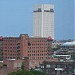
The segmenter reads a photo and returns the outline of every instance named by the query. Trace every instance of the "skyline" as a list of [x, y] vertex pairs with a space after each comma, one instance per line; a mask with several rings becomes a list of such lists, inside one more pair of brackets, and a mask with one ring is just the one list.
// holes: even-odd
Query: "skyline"
[[59, 0], [52, 2], [52, 0], [51, 1], [49, 0], [45, 1], [47, 0], [38, 0], [28, 1], [30, 0], [26, 1], [22, 0], [23, 1], [17, 0], [16, 1], [14, 0], [13, 1], [7, 0], [8, 1], [3, 0], [1, 1], [0, 2], [0, 27], [1, 25], [0, 30], [0, 36], [19, 36], [19, 34], [29, 34], [27, 35], [32, 36], [33, 32], [33, 8], [35, 4], [44, 4], [42, 3], [46, 4], [49, 3], [47, 4], [51, 3], [49, 2], [54, 3], [55, 9], [55, 39], [73, 39], [75, 34], [74, 33], [74, 26], [75, 28], [74, 23], [74, 9], [75, 11], [74, 6], [74, 0], [68, 0], [64, 1], [66, 0], [61, 1]]

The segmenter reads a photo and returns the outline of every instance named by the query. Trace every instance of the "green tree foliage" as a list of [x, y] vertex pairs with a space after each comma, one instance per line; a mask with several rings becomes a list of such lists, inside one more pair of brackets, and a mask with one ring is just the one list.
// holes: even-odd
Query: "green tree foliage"
[[47, 75], [44, 73], [39, 71], [35, 71], [31, 70], [32, 71], [26, 71], [20, 70], [16, 72], [12, 72], [7, 75]]
[[24, 70], [25, 66], [25, 62], [23, 60], [21, 67], [22, 70]]
[[74, 52], [71, 56], [71, 59], [75, 61], [75, 54]]
[[11, 72], [13, 73], [9, 73], [8, 75], [16, 75], [16, 72]]
[[60, 49], [58, 48], [53, 48], [52, 47], [53, 51], [56, 51]]

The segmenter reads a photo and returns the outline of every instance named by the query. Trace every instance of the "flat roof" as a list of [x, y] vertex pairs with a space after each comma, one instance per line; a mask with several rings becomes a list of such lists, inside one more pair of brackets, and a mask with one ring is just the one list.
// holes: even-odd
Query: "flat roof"
[[73, 42], [67, 42], [62, 44], [62, 46], [70, 46], [75, 45], [75, 41], [71, 41]]

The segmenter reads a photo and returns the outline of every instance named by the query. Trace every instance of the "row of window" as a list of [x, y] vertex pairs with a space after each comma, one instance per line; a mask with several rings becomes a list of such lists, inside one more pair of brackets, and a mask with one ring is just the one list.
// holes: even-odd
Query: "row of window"
[[10, 44], [5, 43], [7, 44], [3, 44], [7, 46], [8, 45], [18, 45], [15, 43], [16, 44], [8, 43]]
[[6, 49], [16, 49], [16, 47], [3, 47]]
[[70, 64], [62, 64], [58, 63], [60, 64], [48, 64], [47, 63], [46, 68], [65, 68], [69, 69], [70, 67], [70, 69], [74, 67]]
[[4, 50], [4, 52], [18, 52], [15, 50]]
[[3, 59], [15, 59], [15, 57], [3, 57]]
[[[27, 48], [31, 49], [35, 48], [33, 49], [39, 48], [48, 49], [52, 47], [29, 47]], [[14, 47], [10, 46], [12, 47], [3, 47], [6, 49], [20, 49], [20, 46], [16, 47], [18, 48]]]
[[28, 47], [29, 49], [33, 49], [34, 48], [34, 49], [38, 48], [43, 49], [50, 49], [51, 47]]
[[29, 52], [35, 52], [33, 53], [38, 52], [49, 52], [46, 50], [40, 50], [32, 51], [34, 50], [30, 51], [32, 50], [28, 51]]
[[40, 60], [43, 59], [50, 59], [47, 57], [32, 57], [28, 58], [33, 60], [36, 59], [38, 60], [39, 58]]
[[72, 74], [74, 72], [71, 70], [64, 70], [66, 71], [58, 70], [53, 70], [55, 71], [51, 70], [47, 69], [49, 70], [46, 70], [46, 73], [51, 74], [61, 74], [59, 75], [64, 74], [62, 75], [67, 74]]
[[49, 54], [28, 54], [28, 56], [44, 56]]
[[[46, 45], [50, 45], [50, 43], [46, 43], [40, 44], [31, 44], [30, 42], [30, 46], [37, 46]], [[20, 43], [13, 43], [15, 44], [11, 43], [6, 43], [3, 45], [7, 45], [5, 46], [9, 45], [13, 46], [14, 45], [20, 45]], [[0, 45], [1, 47], [3, 44]]]
[[34, 41], [30, 41], [33, 42], [47, 42], [47, 40], [36, 40]]
[[17, 54], [13, 54], [7, 53], [9, 54], [5, 53], [4, 54], [4, 55], [13, 56], [17, 56]]
[[31, 44], [32, 46], [39, 45], [37, 46], [46, 45], [50, 45], [50, 43], [45, 43], [39, 44], [35, 43], [37, 44]]
[[18, 42], [18, 40], [3, 40], [6, 42]]

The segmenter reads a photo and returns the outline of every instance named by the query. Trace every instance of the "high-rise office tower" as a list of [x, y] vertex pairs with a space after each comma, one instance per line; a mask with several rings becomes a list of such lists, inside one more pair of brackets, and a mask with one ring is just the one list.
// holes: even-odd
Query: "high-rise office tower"
[[34, 27], [33, 36], [36, 37], [47, 37], [51, 36], [54, 40], [54, 4], [43, 4], [39, 5], [35, 5], [34, 10]]

